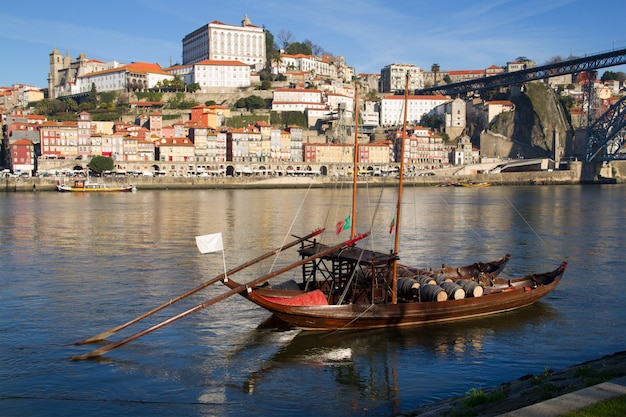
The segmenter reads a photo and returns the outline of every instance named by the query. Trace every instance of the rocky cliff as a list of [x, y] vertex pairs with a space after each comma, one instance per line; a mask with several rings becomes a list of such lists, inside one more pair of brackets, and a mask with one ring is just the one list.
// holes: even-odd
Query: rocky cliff
[[522, 147], [524, 157], [547, 157], [552, 156], [553, 148], [553, 134], [558, 131], [559, 144], [560, 148], [565, 148], [572, 134], [570, 125], [556, 94], [545, 84], [538, 82], [526, 83], [518, 94], [509, 93], [509, 100], [515, 104], [515, 111], [501, 114], [496, 117], [487, 129], [506, 136]]

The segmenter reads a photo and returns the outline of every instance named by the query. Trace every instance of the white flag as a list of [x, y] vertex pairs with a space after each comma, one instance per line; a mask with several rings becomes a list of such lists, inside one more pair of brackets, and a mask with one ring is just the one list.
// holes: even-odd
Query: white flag
[[222, 233], [216, 233], [212, 234], [200, 236], [196, 236], [196, 243], [199, 250], [202, 254], [219, 251], [223, 251]]

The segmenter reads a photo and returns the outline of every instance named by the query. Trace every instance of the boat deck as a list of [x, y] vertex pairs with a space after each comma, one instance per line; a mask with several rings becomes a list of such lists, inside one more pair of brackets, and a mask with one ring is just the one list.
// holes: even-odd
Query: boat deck
[[[353, 264], [364, 265], [377, 265], [388, 264], [398, 259], [397, 255], [390, 253], [388, 254], [376, 251], [369, 250], [354, 246], [349, 246], [322, 257], [322, 259], [329, 260], [335, 260], [348, 262]], [[312, 256], [329, 248], [329, 246], [322, 244], [316, 243], [299, 249], [299, 253], [303, 258]]]

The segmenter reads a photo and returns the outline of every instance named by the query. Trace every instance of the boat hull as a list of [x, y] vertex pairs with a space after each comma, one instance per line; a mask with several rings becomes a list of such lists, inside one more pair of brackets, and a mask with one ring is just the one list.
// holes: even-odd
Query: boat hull
[[[308, 330], [326, 331], [331, 330], [373, 329], [377, 328], [414, 326], [463, 320], [511, 311], [531, 305], [553, 290], [558, 284], [568, 264], [564, 262], [556, 269], [548, 273], [530, 275], [512, 280], [496, 279], [492, 286], [486, 287], [483, 296], [436, 302], [403, 302], [395, 304], [361, 304], [357, 303], [342, 305], [299, 305], [287, 304], [289, 298], [300, 296], [305, 293], [301, 291], [279, 291], [260, 288], [247, 290], [241, 293], [244, 297], [271, 312], [282, 321], [293, 327]], [[230, 288], [234, 288], [241, 284], [229, 280], [224, 283]]]
[[118, 187], [98, 186], [99, 187], [93, 186], [78, 187], [63, 185], [59, 184], [61, 185], [57, 185], [57, 190], [60, 192], [88, 193], [93, 192], [101, 193], [104, 192], [131, 192], [136, 191], [136, 188], [132, 185]]

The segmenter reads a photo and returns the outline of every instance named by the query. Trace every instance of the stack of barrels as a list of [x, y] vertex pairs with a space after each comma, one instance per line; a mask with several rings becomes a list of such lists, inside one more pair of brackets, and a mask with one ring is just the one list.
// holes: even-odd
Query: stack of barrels
[[450, 300], [456, 300], [468, 297], [480, 297], [483, 293], [483, 287], [477, 283], [469, 279], [462, 279], [454, 281], [446, 275], [440, 274], [406, 276], [398, 278], [397, 285], [398, 296], [406, 299], [430, 302], [440, 302]]

